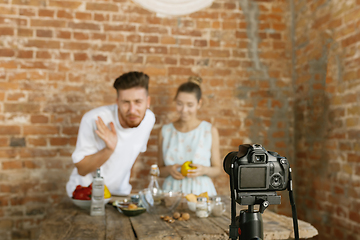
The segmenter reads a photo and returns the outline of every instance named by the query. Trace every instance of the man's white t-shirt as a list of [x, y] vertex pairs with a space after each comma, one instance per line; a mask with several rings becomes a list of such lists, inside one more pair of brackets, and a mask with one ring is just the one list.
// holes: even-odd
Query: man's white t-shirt
[[[118, 139], [117, 145], [113, 153], [110, 157], [101, 167], [101, 174], [104, 178], [105, 184], [111, 193], [117, 195], [128, 195], [131, 191], [132, 187], [129, 183], [131, 169], [136, 159], [140, 152], [145, 152], [150, 134], [155, 122], [155, 116], [151, 110], [146, 110], [145, 117], [137, 128], [123, 128], [120, 124], [118, 117], [118, 106], [114, 104], [93, 109], [84, 114], [80, 124], [76, 146], [75, 150], [72, 155], [73, 162], [78, 163], [86, 156], [91, 155], [101, 150], [105, 147], [105, 142], [97, 136], [95, 132], [96, 126], [95, 120], [101, 117], [105, 125], [109, 127], [109, 123], [113, 122], [115, 127]], [[70, 198], [77, 185], [86, 186], [92, 183], [95, 172], [83, 176], [79, 175], [75, 167], [66, 186], [67, 193]]]

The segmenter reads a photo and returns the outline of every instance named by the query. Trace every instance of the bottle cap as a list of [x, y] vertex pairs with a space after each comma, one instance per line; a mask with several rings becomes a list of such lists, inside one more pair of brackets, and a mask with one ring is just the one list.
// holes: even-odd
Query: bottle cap
[[150, 175], [156, 176], [159, 176], [160, 172], [157, 164], [153, 164], [152, 166], [151, 164]]
[[197, 197], [197, 202], [207, 202], [207, 198], [205, 197]]
[[214, 196], [209, 198], [214, 202], [221, 202], [221, 200], [222, 200], [220, 196]]

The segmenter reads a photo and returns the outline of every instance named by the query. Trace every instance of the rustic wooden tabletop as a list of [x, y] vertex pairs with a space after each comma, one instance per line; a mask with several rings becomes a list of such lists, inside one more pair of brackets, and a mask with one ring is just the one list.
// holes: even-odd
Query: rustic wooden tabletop
[[[60, 240], [64, 239], [69, 240], [99, 240], [103, 239], [110, 240], [145, 240], [168, 239], [190, 240], [205, 239], [229, 239], [230, 212], [228, 207], [226, 212], [220, 217], [197, 218], [194, 213], [187, 209], [180, 212], [190, 212], [190, 219], [186, 221], [176, 221], [173, 223], [164, 222], [158, 215], [153, 215], [146, 212], [138, 216], [132, 217], [128, 217], [124, 215], [111, 205], [106, 206], [106, 216], [90, 216], [89, 211], [81, 209], [73, 204], [69, 199], [64, 199], [60, 204], [49, 210], [48, 214], [42, 224], [39, 240], [46, 240], [53, 239]], [[292, 219], [288, 217], [266, 210], [263, 215], [264, 235], [264, 240], [283, 239], [290, 239], [294, 238]], [[299, 230], [300, 238], [311, 238], [318, 234], [317, 230], [308, 223], [299, 220]]]

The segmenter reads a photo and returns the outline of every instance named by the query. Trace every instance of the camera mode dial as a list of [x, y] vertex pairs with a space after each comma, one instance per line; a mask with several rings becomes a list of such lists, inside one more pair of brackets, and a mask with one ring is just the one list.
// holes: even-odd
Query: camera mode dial
[[270, 184], [274, 189], [278, 189], [283, 187], [283, 180], [282, 176], [278, 173], [276, 173], [272, 175], [270, 179]]

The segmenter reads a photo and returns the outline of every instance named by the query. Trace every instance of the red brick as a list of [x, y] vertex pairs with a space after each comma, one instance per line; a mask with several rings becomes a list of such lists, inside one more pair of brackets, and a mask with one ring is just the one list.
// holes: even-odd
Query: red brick
[[0, 35], [14, 35], [14, 29], [7, 27], [0, 27]]
[[159, 42], [159, 38], [156, 36], [145, 36], [144, 38], [144, 42], [147, 43], [157, 43]]
[[23, 168], [23, 163], [20, 161], [14, 160], [16, 161], [3, 161], [2, 164], [2, 169], [6, 170], [19, 169]]
[[138, 46], [137, 49], [136, 53], [141, 53], [145, 54], [149, 53], [156, 54], [167, 54], [167, 48], [165, 47], [159, 46], [155, 46], [155, 45], [153, 46]]
[[50, 27], [61, 28], [65, 28], [66, 26], [66, 21], [62, 20], [50, 19], [45, 20], [39, 19], [31, 19], [30, 26], [37, 27]]
[[68, 25], [69, 28], [77, 29], [88, 30], [98, 30], [98, 31], [100, 30], [100, 26], [98, 24], [90, 23], [81, 22], [79, 23], [73, 22], [69, 22]]
[[81, 20], [92, 20], [92, 16], [91, 13], [85, 12], [76, 12], [75, 14], [75, 18]]
[[125, 40], [124, 36], [121, 34], [117, 34], [111, 33], [113, 34], [109, 34], [109, 39], [108, 39], [109, 41], [124, 42]]
[[55, 138], [50, 138], [50, 144], [53, 146], [63, 146], [68, 144], [69, 143], [69, 139], [68, 138], [64, 138], [59, 137]]
[[52, 57], [50, 52], [46, 51], [38, 51], [36, 54], [36, 58], [43, 59], [51, 59]]
[[173, 75], [184, 75], [188, 76], [195, 75], [192, 71], [191, 68], [179, 67], [169, 67], [168, 69], [168, 73], [170, 76]]
[[24, 148], [20, 150], [20, 157], [23, 158], [30, 158], [47, 157], [53, 157], [57, 155], [57, 150], [54, 150], [46, 148], [45, 149], [39, 148]]
[[94, 16], [94, 20], [97, 21], [109, 21], [110, 17], [109, 14], [96, 14], [95, 12]]
[[205, 57], [230, 57], [230, 52], [227, 50], [203, 50], [202, 52], [202, 56]]
[[63, 127], [62, 133], [66, 135], [77, 135], [78, 131], [78, 127]]
[[107, 31], [122, 31], [135, 32], [136, 28], [134, 25], [123, 24], [117, 25], [113, 25], [105, 24], [104, 26], [104, 30]]
[[19, 15], [22, 16], [35, 16], [36, 14], [35, 10], [34, 9], [20, 8], [19, 11]]
[[23, 127], [23, 131], [24, 135], [48, 135], [59, 134], [59, 127], [55, 126], [48, 126], [44, 125], [40, 126], [36, 125], [37, 126], [33, 125], [34, 126], [25, 126]]
[[23, 37], [29, 37], [33, 36], [33, 30], [31, 29], [20, 28], [16, 31], [18, 31], [18, 36]]
[[91, 33], [91, 39], [96, 40], [106, 40], [106, 34], [98, 33]]
[[89, 58], [87, 54], [88, 53], [74, 53], [74, 60], [77, 61], [87, 61]]
[[87, 43], [76, 41], [78, 42], [67, 42], [63, 44], [63, 49], [72, 50], [86, 50], [91, 48], [91, 45]]
[[30, 47], [44, 48], [59, 49], [60, 47], [60, 42], [56, 41], [48, 40], [28, 40], [28, 41], [25, 46]]
[[16, 8], [9, 6], [0, 6], [0, 15], [16, 15], [17, 13]]
[[88, 33], [78, 32], [74, 32], [73, 35], [74, 39], [81, 40], [88, 40], [90, 38]]
[[19, 50], [17, 56], [19, 58], [33, 58], [33, 51]]
[[49, 120], [48, 116], [42, 115], [31, 115], [31, 120], [30, 118], [31, 123], [48, 123], [49, 121]]
[[56, 31], [55, 33], [55, 37], [60, 38], [66, 39], [70, 39], [71, 37], [71, 32], [67, 31]]
[[201, 37], [202, 35], [201, 31], [197, 30], [184, 29], [176, 28], [177, 29], [171, 29], [172, 35], [181, 35], [197, 37]]
[[63, 8], [76, 9], [80, 7], [80, 5], [84, 2], [80, 1], [64, 1], [60, 0], [62, 1], [51, 1], [49, 2], [49, 6], [54, 7]]
[[36, 36], [39, 37], [45, 37], [50, 38], [54, 35], [53, 34], [52, 30], [46, 30], [38, 29], [40, 30], [36, 30]]
[[54, 16], [55, 11], [54, 10], [44, 9], [39, 9], [38, 12], [39, 17], [48, 17], [53, 18]]
[[35, 146], [46, 146], [47, 144], [46, 139], [42, 138], [28, 138], [28, 141], [27, 141], [30, 145]]
[[21, 99], [25, 99], [25, 97], [24, 93], [9, 93], [7, 97], [7, 100], [12, 101], [19, 101]]
[[107, 56], [98, 54], [99, 55], [93, 55], [92, 58], [93, 61], [107, 61]]
[[15, 54], [14, 50], [5, 48], [0, 48], [0, 57], [13, 57]]
[[74, 18], [73, 13], [71, 10], [58, 10], [57, 13], [57, 18], [61, 19], [62, 18], [68, 19], [72, 19]]
[[99, 11], [107, 11], [118, 12], [119, 10], [117, 5], [112, 3], [97, 3], [87, 2], [86, 5], [86, 10]]
[[126, 41], [131, 42], [132, 42], [136, 43], [141, 42], [141, 36], [137, 34], [130, 34], [132, 35], [128, 35], [126, 38]]

